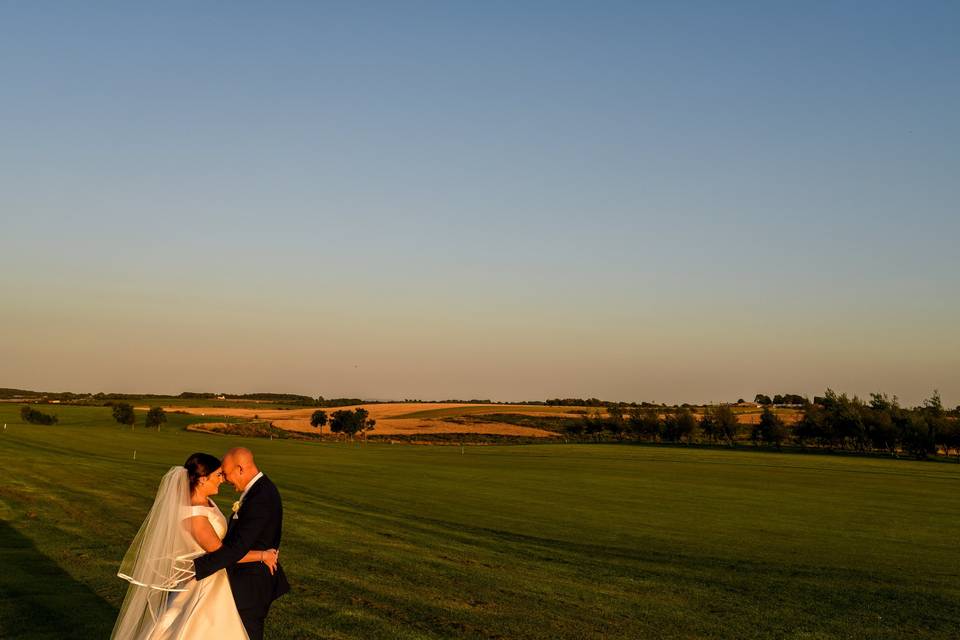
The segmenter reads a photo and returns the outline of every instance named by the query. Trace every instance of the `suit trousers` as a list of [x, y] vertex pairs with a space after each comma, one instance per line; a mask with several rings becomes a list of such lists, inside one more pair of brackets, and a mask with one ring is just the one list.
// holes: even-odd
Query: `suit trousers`
[[250, 640], [263, 640], [265, 621], [269, 609], [269, 605], [266, 607], [260, 607], [248, 609], [243, 609], [238, 611], [245, 629]]

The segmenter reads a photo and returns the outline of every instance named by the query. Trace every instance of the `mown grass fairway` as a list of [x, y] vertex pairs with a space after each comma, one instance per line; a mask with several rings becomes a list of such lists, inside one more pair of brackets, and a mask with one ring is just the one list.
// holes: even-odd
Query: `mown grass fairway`
[[[0, 405], [0, 466], [0, 637], [23, 639], [106, 638], [125, 588], [114, 573], [127, 545], [146, 513], [161, 475], [197, 449], [217, 453], [242, 442], [256, 451], [261, 468], [277, 482], [286, 503], [282, 560], [295, 591], [277, 602], [268, 621], [269, 639], [336, 638], [956, 638], [960, 632], [960, 503], [960, 465], [822, 456], [644, 446], [564, 445], [449, 447], [338, 444], [281, 440], [247, 440], [182, 431], [183, 424], [210, 418], [174, 415], [160, 433], [114, 426], [107, 408], [44, 407], [60, 416], [60, 425], [50, 427], [21, 424], [17, 405]], [[235, 494], [225, 484], [219, 503], [226, 511]]]

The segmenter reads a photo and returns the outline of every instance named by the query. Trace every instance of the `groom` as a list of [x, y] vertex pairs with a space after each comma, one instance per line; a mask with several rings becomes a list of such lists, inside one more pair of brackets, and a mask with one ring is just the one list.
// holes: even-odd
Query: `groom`
[[234, 448], [227, 452], [223, 459], [221, 468], [226, 478], [241, 495], [235, 507], [221, 548], [194, 559], [195, 577], [199, 581], [225, 567], [238, 611], [250, 640], [262, 640], [265, 620], [272, 601], [289, 591], [290, 587], [281, 566], [277, 565], [275, 574], [271, 574], [268, 566], [262, 563], [237, 563], [250, 550], [280, 549], [282, 523], [282, 505], [278, 490], [268, 477], [258, 470], [251, 451], [244, 448]]

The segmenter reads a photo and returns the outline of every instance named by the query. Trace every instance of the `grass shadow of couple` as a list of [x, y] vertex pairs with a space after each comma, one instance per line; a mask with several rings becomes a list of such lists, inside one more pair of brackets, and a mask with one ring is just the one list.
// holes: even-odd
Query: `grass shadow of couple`
[[0, 636], [6, 640], [56, 640], [106, 638], [110, 635], [118, 610], [87, 586], [77, 581], [52, 559], [38, 550], [31, 540], [12, 527], [10, 522], [0, 519], [0, 594]]

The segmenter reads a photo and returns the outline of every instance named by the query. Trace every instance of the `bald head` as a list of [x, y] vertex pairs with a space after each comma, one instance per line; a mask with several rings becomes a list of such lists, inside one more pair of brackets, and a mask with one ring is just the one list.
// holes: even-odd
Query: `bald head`
[[229, 450], [225, 455], [224, 459], [230, 458], [238, 464], [253, 465], [254, 463], [254, 457], [252, 451], [244, 447], [236, 447]]
[[238, 492], [242, 492], [253, 478], [260, 472], [255, 463], [253, 454], [249, 449], [242, 447], [237, 447], [229, 450], [223, 457], [222, 468], [224, 474]]

